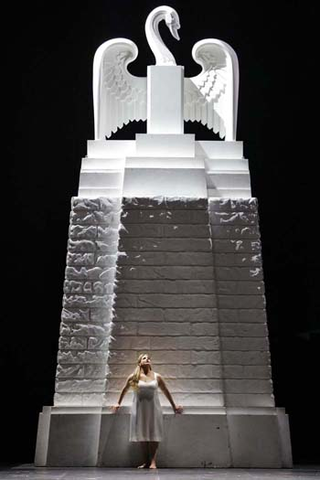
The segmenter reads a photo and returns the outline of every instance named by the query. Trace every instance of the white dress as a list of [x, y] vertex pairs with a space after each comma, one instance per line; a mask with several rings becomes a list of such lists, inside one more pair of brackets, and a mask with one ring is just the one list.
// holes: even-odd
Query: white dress
[[129, 440], [132, 442], [143, 441], [161, 441], [163, 434], [163, 416], [158, 391], [158, 385], [157, 374], [155, 374], [155, 379], [147, 382], [139, 379], [138, 387], [134, 392], [133, 402], [131, 407], [130, 428], [130, 436]]

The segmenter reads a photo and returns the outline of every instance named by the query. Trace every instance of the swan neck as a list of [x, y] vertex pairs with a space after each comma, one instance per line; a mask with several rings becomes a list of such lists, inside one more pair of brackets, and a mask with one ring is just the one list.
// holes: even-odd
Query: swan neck
[[146, 35], [149, 46], [155, 57], [156, 61], [156, 65], [176, 65], [175, 59], [169, 49], [167, 48], [162, 39], [159, 30], [159, 23], [163, 20], [165, 20], [165, 10], [161, 10], [157, 12], [151, 12], [147, 19], [145, 27]]

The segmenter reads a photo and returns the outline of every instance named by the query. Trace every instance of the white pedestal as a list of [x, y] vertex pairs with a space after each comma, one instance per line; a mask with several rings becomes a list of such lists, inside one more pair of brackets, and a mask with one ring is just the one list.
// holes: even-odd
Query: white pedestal
[[82, 159], [78, 196], [85, 198], [95, 198], [99, 197], [118, 198], [125, 196], [146, 197], [161, 196], [242, 198], [251, 198], [250, 176], [248, 162], [243, 156], [243, 142], [207, 141], [195, 141], [195, 134], [168, 133], [136, 134], [136, 141], [110, 140], [88, 141], [88, 156]]
[[183, 97], [184, 75], [184, 68], [180, 66], [148, 66], [147, 73], [147, 133], [160, 134], [164, 133], [171, 134], [182, 134], [184, 130], [184, 101]]
[[[167, 409], [164, 413], [164, 440], [160, 444], [157, 458], [158, 468], [190, 468], [194, 467], [221, 468], [235, 467], [240, 468], [290, 468], [292, 464], [289, 431], [287, 417], [283, 409], [268, 408], [254, 409], [202, 409], [198, 409], [193, 413], [187, 411], [180, 415], [175, 415]], [[140, 445], [129, 441], [129, 411], [124, 407], [115, 415], [105, 408], [69, 408], [45, 407], [40, 416], [35, 462], [35, 466], [71, 466], [135, 467], [142, 462]]]

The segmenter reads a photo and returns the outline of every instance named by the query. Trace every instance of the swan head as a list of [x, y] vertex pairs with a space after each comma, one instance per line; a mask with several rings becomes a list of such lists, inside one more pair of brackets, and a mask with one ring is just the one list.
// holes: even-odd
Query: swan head
[[180, 28], [180, 24], [179, 17], [177, 13], [174, 9], [170, 7], [166, 7], [165, 20], [165, 22], [172, 35], [176, 40], [180, 40], [179, 34], [178, 31]]

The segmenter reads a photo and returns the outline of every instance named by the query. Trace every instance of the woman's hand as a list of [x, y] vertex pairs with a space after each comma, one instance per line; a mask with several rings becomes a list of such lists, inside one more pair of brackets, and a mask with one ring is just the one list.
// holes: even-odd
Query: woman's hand
[[117, 404], [110, 407], [114, 414], [115, 413], [116, 413], [120, 407], [120, 405], [118, 402]]
[[180, 405], [176, 406], [174, 406], [173, 409], [175, 413], [182, 413], [183, 411], [183, 407]]

